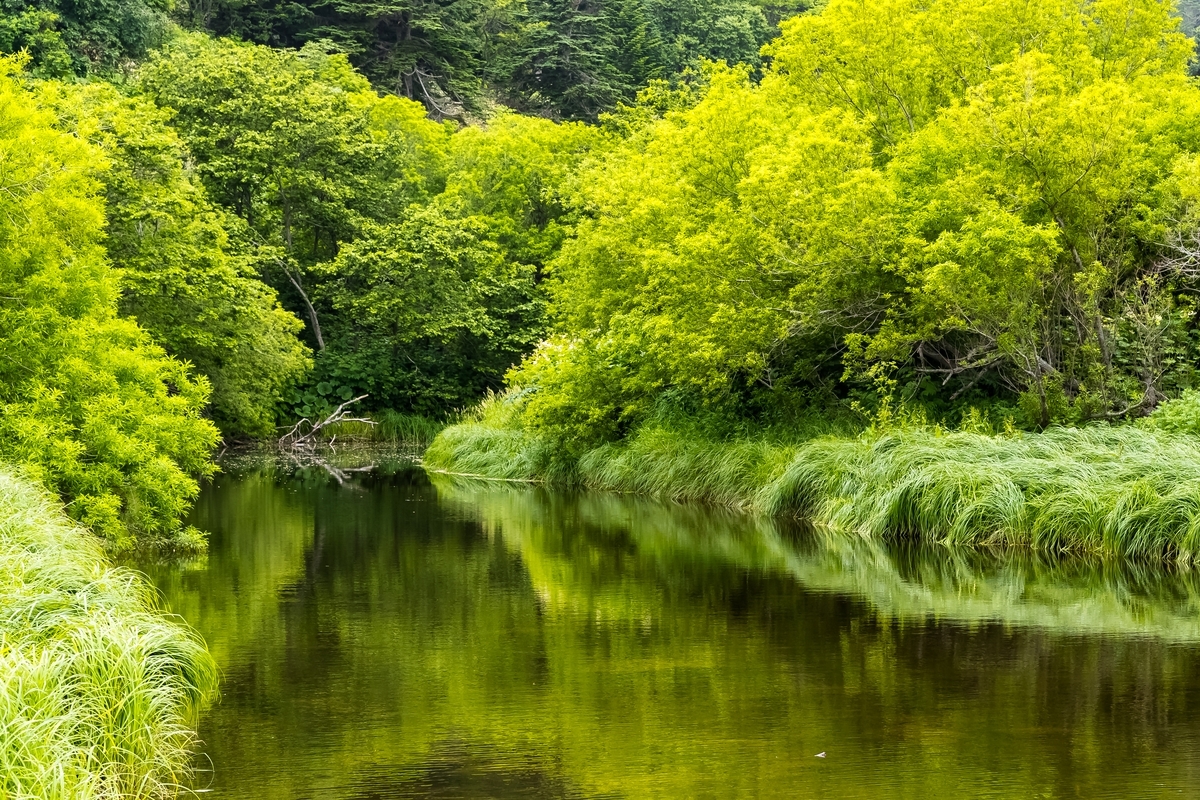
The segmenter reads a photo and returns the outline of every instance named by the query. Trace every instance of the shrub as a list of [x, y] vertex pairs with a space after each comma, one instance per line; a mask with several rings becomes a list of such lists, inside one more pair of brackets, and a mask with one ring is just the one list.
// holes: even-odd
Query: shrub
[[208, 381], [191, 375], [187, 365], [168, 357], [134, 322], [117, 317], [118, 276], [107, 261], [102, 247], [105, 208], [94, 175], [105, 163], [97, 149], [56, 128], [56, 121], [12, 76], [12, 62], [0, 60], [0, 159], [4, 172], [4, 191], [0, 193], [0, 455], [10, 462], [24, 463], [32, 476], [63, 495], [73, 516], [123, 548], [138, 540], [170, 545], [198, 546], [198, 534], [183, 529], [179, 519], [198, 490], [196, 478], [211, 473], [209, 455], [218, 437], [215, 428], [200, 416], [209, 395]]

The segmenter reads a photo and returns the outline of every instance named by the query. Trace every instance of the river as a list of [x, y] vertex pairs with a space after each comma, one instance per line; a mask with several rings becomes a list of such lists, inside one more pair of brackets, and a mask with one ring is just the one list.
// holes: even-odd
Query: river
[[222, 697], [201, 719], [202, 752], [196, 787], [212, 797], [382, 800], [386, 798], [1104, 798], [1200, 797], [1200, 576], [1157, 567], [882, 545], [732, 512], [608, 495], [434, 479], [402, 460], [378, 472], [338, 474], [260, 464], [232, 468], [204, 489], [191, 522], [211, 533], [209, 554], [193, 562], [139, 565], [160, 586], [168, 606], [204, 634], [223, 671]]

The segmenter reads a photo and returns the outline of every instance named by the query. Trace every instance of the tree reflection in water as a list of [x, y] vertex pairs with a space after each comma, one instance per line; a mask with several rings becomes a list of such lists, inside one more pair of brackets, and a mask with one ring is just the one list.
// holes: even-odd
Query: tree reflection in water
[[1200, 581], [1195, 574], [1077, 559], [1049, 561], [1032, 555], [895, 547], [722, 511], [607, 495], [437, 481], [401, 462], [389, 472], [337, 481], [323, 470], [246, 469], [219, 479], [201, 498], [192, 522], [212, 532], [210, 554], [199, 564], [147, 566], [174, 609], [204, 633], [224, 670], [223, 701], [207, 713], [201, 729], [219, 796], [267, 798], [768, 796], [791, 797], [1157, 797], [1189, 792], [1200, 777]]

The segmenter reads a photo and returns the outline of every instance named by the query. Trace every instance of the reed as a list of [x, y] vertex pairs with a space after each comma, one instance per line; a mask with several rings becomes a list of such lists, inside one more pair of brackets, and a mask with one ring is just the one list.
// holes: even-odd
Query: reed
[[513, 426], [497, 425], [485, 416], [445, 430], [430, 449], [436, 465], [446, 471], [512, 479], [561, 479], [608, 490], [708, 501], [772, 513], [802, 516], [828, 527], [881, 539], [909, 539], [953, 544], [1024, 547], [1051, 552], [1083, 552], [1191, 562], [1200, 559], [1200, 438], [1134, 425], [1050, 429], [1042, 433], [991, 434], [947, 431], [935, 426], [921, 425], [789, 443], [766, 437], [714, 441], [650, 426], [618, 443], [601, 446], [568, 463], [550, 441]]
[[187, 779], [195, 739], [193, 725], [196, 713], [216, 689], [216, 668], [201, 639], [187, 628], [158, 612], [156, 593], [139, 574], [107, 565], [100, 542], [68, 521], [59, 506], [28, 483], [0, 471], [0, 796], [9, 800], [72, 800], [173, 797]]

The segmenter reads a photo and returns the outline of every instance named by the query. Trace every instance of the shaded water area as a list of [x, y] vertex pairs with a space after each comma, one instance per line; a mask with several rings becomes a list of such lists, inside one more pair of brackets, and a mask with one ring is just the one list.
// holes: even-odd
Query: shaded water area
[[891, 547], [723, 511], [617, 496], [432, 480], [414, 466], [334, 478], [319, 470], [292, 472], [263, 465], [229, 472], [204, 491], [191, 521], [212, 533], [204, 560], [184, 565], [144, 565], [175, 610], [203, 633], [224, 671], [223, 696], [201, 721], [206, 769], [197, 785], [225, 798], [746, 797], [877, 798], [1200, 797], [1200, 576], [1095, 562]]

